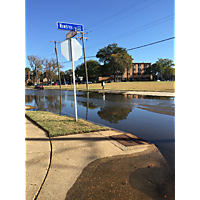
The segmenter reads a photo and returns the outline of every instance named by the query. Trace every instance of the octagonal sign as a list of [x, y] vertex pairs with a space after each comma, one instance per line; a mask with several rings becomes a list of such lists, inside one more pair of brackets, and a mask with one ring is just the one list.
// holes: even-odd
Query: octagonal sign
[[[61, 52], [64, 57], [69, 61], [72, 61], [71, 52], [71, 46], [70, 39], [66, 39], [65, 41], [61, 43]], [[72, 42], [73, 60], [76, 61], [82, 56], [82, 47], [80, 43], [75, 39], [72, 39], [71, 37]]]

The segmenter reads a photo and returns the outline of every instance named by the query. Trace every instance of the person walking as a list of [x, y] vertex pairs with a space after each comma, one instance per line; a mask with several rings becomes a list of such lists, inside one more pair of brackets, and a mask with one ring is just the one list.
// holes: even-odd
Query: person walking
[[103, 80], [102, 84], [102, 88], [103, 90], [105, 86], [105, 82]]

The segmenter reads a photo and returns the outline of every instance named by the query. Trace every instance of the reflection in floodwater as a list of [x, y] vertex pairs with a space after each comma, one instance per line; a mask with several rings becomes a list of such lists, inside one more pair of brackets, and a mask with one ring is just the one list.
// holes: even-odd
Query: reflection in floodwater
[[[131, 133], [143, 139], [153, 143], [158, 147], [173, 171], [174, 171], [174, 157], [175, 147], [174, 143], [175, 139], [175, 118], [174, 120], [175, 112], [175, 98], [167, 97], [153, 97], [141, 95], [129, 95], [88, 93], [77, 91], [77, 105], [78, 117], [91, 121], [91, 122], [100, 124], [123, 131], [124, 132]], [[42, 91], [38, 90], [25, 90], [25, 101], [26, 105], [35, 106], [38, 108], [31, 110], [41, 110], [69, 116], [74, 116], [74, 104], [73, 91], [66, 91], [50, 90], [46, 90]]]
[[[110, 123], [117, 124], [118, 122], [118, 121], [127, 119], [128, 114], [132, 111], [133, 105], [129, 105], [116, 103], [112, 103], [112, 105], [108, 104], [107, 102], [102, 104], [102, 102], [100, 101], [93, 102], [89, 102], [89, 92], [87, 92], [87, 100], [85, 101], [87, 102], [78, 100], [78, 104], [84, 106], [82, 107], [86, 107], [87, 112], [86, 113], [86, 120], [88, 120], [88, 109], [94, 110], [95, 109], [100, 108], [100, 109], [97, 113], [100, 118], [110, 122]], [[103, 94], [103, 102], [105, 99], [105, 94]]]
[[26, 104], [29, 103], [33, 103], [33, 106], [38, 107], [33, 109], [34, 110], [38, 110], [47, 111], [55, 113], [60, 113], [61, 115], [61, 108], [65, 106], [65, 105], [64, 101], [62, 104], [61, 97], [59, 96], [45, 96], [29, 95], [25, 95], [25, 100]]
[[[137, 105], [137, 108], [148, 111], [156, 113], [168, 115], [175, 116], [175, 106], [166, 104], [162, 105], [163, 104], [158, 102], [155, 104], [154, 101], [152, 106], [150, 101], [140, 103], [140, 102], [136, 101], [138, 99], [152, 99], [152, 97], [143, 95], [134, 95], [130, 94], [118, 95], [112, 95], [103, 93], [103, 94], [92, 93], [86, 92], [88, 93], [77, 93], [77, 101], [78, 105], [86, 108], [86, 120], [88, 120], [88, 114], [89, 110], [94, 110], [100, 108], [96, 113], [100, 118], [110, 122], [116, 124], [121, 120], [126, 120], [129, 113], [132, 112], [134, 105]], [[33, 110], [40, 110], [47, 111], [55, 113], [62, 113], [62, 108], [66, 107], [69, 101], [71, 102], [71, 107], [73, 107], [73, 95], [72, 91], [66, 91], [64, 96], [62, 91], [62, 93], [58, 93], [55, 95], [46, 95], [43, 92], [41, 96], [36, 94], [34, 95], [29, 94], [25, 95], [25, 102], [32, 105], [38, 107]], [[169, 97], [153, 97], [153, 99], [160, 100], [169, 100], [173, 98]], [[133, 99], [135, 101], [130, 101]]]
[[103, 119], [110, 122], [111, 123], [117, 124], [119, 120], [123, 120], [127, 119], [128, 114], [132, 111], [132, 108], [124, 107], [117, 107], [111, 106], [113, 107], [102, 107], [101, 106], [100, 111], [97, 112], [97, 113], [101, 119]]
[[164, 100], [170, 100], [170, 99], [174, 100], [176, 98], [172, 97], [158, 96], [143, 95], [133, 94], [123, 94], [125, 98], [130, 98], [134, 99], [132, 98], [139, 99], [155, 99], [159, 100], [157, 99]]

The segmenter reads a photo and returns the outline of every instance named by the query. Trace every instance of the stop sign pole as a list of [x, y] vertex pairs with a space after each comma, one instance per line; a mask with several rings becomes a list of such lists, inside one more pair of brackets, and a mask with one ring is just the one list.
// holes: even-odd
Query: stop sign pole
[[77, 106], [76, 97], [76, 93], [75, 78], [75, 74], [74, 65], [73, 50], [72, 38], [70, 38], [71, 53], [72, 68], [73, 74], [73, 78], [74, 92], [74, 98], [75, 112], [75, 120], [78, 121], [77, 112]]
[[77, 113], [77, 109], [76, 94], [75, 77], [74, 61], [76, 61], [81, 57], [82, 53], [82, 47], [79, 42], [75, 39], [73, 39], [70, 37], [74, 37], [70, 34], [69, 35], [70, 38], [68, 38], [63, 42], [61, 44], [61, 52], [62, 54], [67, 60], [72, 61], [72, 67], [73, 77], [74, 93], [74, 97], [75, 113], [75, 118], [77, 122], [78, 120]]

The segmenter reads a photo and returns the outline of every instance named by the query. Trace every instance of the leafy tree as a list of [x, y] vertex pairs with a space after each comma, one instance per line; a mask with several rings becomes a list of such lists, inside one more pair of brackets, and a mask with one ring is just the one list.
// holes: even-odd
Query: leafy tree
[[172, 66], [175, 66], [172, 60], [168, 59], [165, 59], [159, 58], [157, 62], [155, 63], [160, 67], [160, 71], [159, 73], [163, 76], [164, 80], [168, 78], [170, 77], [168, 76], [171, 76], [173, 72], [173, 70]]
[[70, 70], [66, 70], [65, 73], [65, 78], [67, 81], [71, 81], [72, 78], [73, 77], [69, 75], [72, 74], [72, 69], [68, 69]]
[[132, 64], [133, 59], [131, 57], [127, 52], [125, 48], [119, 47], [118, 47], [116, 43], [112, 43], [114, 44], [109, 44], [108, 46], [101, 49], [97, 52], [96, 57], [99, 58], [99, 61], [104, 64], [104, 70], [106, 67], [105, 73], [110, 73], [110, 75], [114, 73], [114, 79], [116, 82], [116, 75], [118, 75], [118, 73], [122, 73], [122, 75], [125, 71], [125, 68], [130, 69]]
[[63, 80], [64, 82], [65, 76], [65, 72], [64, 71], [60, 71], [60, 75], [61, 81]]
[[[132, 60], [131, 56], [124, 52], [123, 53], [111, 54], [111, 62], [113, 65], [112, 64], [112, 68], [114, 71], [114, 80], [117, 74], [118, 77], [118, 72], [122, 73], [123, 75], [125, 71], [125, 68], [127, 68], [127, 76], [128, 74], [128, 70], [130, 70], [130, 67], [131, 69], [133, 58]], [[127, 77], [128, 79], [128, 76]]]
[[118, 47], [116, 43], [112, 43], [114, 44], [109, 44], [108, 46], [101, 49], [97, 52], [96, 57], [99, 58], [99, 61], [104, 63], [105, 64], [109, 64], [110, 60], [109, 62], [109, 57], [111, 54], [115, 54], [119, 53], [126, 52], [126, 49], [121, 47]]
[[[88, 62], [87, 60], [87, 65], [88, 79], [91, 80], [97, 80], [100, 74], [99, 75], [100, 71], [100, 66], [99, 62], [98, 62], [94, 60], [89, 60]], [[81, 76], [85, 79], [84, 80], [86, 79], [85, 72], [85, 65], [83, 62], [82, 64], [77, 66], [75, 72], [76, 75]]]
[[154, 80], [155, 80], [156, 77], [158, 73], [160, 73], [161, 66], [159, 65], [161, 64], [158, 64], [154, 63], [154, 64], [150, 66], [146, 69], [145, 74], [147, 74], [152, 75]]
[[26, 67], [25, 70], [26, 74], [29, 70], [30, 71], [32, 70], [28, 67]]
[[175, 69], [171, 66], [175, 66], [172, 60], [168, 59], [165, 59], [159, 58], [157, 62], [152, 65], [148, 68], [146, 70], [145, 74], [150, 74], [154, 76], [154, 81], [156, 76], [156, 75], [161, 74], [164, 79], [168, 79], [169, 78], [173, 75], [175, 75]]

